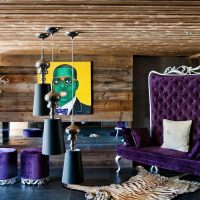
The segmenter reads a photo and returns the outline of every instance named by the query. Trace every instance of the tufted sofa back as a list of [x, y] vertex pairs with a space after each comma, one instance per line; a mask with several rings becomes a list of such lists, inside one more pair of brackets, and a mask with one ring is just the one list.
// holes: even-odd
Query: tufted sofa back
[[178, 121], [185, 120], [192, 120], [192, 124], [190, 136], [190, 147], [192, 148], [195, 140], [200, 139], [200, 74], [196, 75], [163, 75], [156, 72], [150, 72], [149, 77], [149, 87], [150, 109], [150, 124], [152, 137], [154, 142], [160, 146], [163, 142], [163, 124], [162, 126], [163, 119]]

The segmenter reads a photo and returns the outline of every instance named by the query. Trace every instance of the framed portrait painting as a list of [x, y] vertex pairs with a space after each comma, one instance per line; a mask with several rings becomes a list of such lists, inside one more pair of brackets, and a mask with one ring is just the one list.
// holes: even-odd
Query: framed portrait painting
[[[46, 83], [51, 83], [52, 87], [55, 92], [60, 94], [60, 98], [58, 102], [56, 107], [55, 114], [60, 115], [70, 115], [72, 112], [77, 115], [80, 114], [92, 114], [91, 86], [91, 62], [73, 62], [73, 67], [71, 62], [51, 62], [48, 70], [48, 74], [46, 76]], [[38, 81], [39, 83], [39, 76]]]

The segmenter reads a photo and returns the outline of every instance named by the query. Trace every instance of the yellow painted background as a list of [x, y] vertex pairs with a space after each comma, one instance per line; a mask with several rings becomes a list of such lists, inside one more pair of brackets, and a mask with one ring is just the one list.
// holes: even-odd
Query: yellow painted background
[[[74, 67], [77, 71], [77, 78], [79, 82], [79, 87], [76, 92], [76, 95], [80, 102], [85, 104], [91, 106], [91, 62], [73, 62], [73, 65], [72, 64], [72, 62], [50, 62], [50, 66], [48, 69], [48, 73], [46, 76], [46, 83], [50, 83], [52, 82], [53, 74], [54, 69], [58, 66], [62, 64], [66, 64], [70, 65]], [[38, 80], [38, 83], [40, 83], [40, 75], [37, 76]]]

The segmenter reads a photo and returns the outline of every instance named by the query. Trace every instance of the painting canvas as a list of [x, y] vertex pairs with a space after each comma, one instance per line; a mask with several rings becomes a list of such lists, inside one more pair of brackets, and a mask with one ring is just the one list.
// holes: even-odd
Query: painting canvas
[[[68, 115], [72, 114], [72, 109], [74, 114], [91, 114], [92, 109], [91, 100], [91, 62], [51, 62], [50, 67], [46, 76], [46, 83], [51, 83], [53, 88], [55, 92], [60, 94], [60, 99], [57, 104], [57, 107], [55, 113], [58, 115]], [[39, 77], [38, 75], [38, 83], [39, 81]]]

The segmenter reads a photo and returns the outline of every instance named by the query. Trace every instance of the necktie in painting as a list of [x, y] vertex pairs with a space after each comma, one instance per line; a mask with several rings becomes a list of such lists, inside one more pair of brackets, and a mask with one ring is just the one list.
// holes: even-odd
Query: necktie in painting
[[68, 109], [62, 109], [58, 108], [55, 110], [55, 114], [60, 115], [67, 115], [68, 111]]

